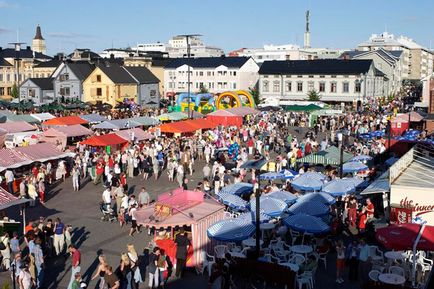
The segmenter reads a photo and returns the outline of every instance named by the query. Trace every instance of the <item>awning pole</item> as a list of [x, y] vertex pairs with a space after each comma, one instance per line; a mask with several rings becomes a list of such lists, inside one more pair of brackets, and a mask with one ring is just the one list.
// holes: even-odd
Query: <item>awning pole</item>
[[25, 234], [26, 220], [26, 202], [23, 206], [22, 213], [23, 230], [23, 235]]
[[416, 272], [417, 258], [416, 254], [417, 250], [417, 246], [423, 234], [423, 232], [425, 228], [425, 222], [421, 227], [419, 231], [418, 235], [413, 245], [413, 255], [412, 274], [412, 286], [415, 287], [416, 277]]

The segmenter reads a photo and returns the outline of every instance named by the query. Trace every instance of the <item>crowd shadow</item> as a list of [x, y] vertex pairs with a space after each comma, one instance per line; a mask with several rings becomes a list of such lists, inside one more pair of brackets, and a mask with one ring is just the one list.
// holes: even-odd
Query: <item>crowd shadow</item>
[[79, 228], [74, 228], [72, 232], [72, 236], [71, 240], [72, 244], [74, 244], [76, 248], [81, 248], [79, 247], [83, 244], [90, 234], [90, 232], [85, 229], [87, 228], [83, 226]]

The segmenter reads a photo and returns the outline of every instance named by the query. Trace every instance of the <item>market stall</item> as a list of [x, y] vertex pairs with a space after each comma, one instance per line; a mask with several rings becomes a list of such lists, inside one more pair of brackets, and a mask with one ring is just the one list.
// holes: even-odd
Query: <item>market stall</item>
[[206, 119], [210, 120], [211, 121], [217, 125], [230, 126], [234, 126], [241, 127], [243, 123], [243, 117], [235, 114], [226, 110], [218, 110], [216, 111], [211, 113], [207, 115]]
[[43, 141], [56, 144], [57, 142], [61, 143], [63, 148], [65, 148], [67, 144], [68, 140], [72, 140], [73, 138], [91, 135], [93, 132], [81, 125], [73, 125], [69, 126], [56, 126], [44, 131], [40, 137], [40, 141]]
[[59, 117], [47, 120], [48, 121], [43, 122], [43, 125], [46, 126], [68, 126], [80, 124], [87, 124], [88, 122], [78, 116], [67, 116], [63, 117]]

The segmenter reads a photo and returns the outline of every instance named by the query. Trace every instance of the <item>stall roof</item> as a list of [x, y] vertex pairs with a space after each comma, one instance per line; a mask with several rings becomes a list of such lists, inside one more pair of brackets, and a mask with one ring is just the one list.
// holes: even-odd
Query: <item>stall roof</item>
[[[329, 165], [339, 165], [340, 163], [340, 149], [334, 146], [330, 146], [330, 147], [323, 151], [319, 151], [319, 152], [308, 155], [299, 159], [297, 159], [297, 162], [304, 163], [318, 164]], [[350, 160], [350, 159], [354, 156], [346, 152], [343, 152], [343, 161], [344, 163]]]
[[227, 110], [215, 110], [217, 111], [208, 114], [207, 116], [215, 116], [232, 117], [236, 117], [237, 115], [232, 112], [231, 112]]
[[256, 115], [260, 113], [261, 112], [253, 108], [245, 106], [241, 106], [243, 107], [238, 107], [226, 109], [226, 111], [227, 111], [234, 114], [235, 115], [240, 116], [244, 116], [242, 117], [249, 115]]
[[211, 121], [207, 119], [196, 119], [192, 120], [186, 120], [182, 121], [163, 124], [159, 127], [161, 132], [170, 133], [188, 133], [203, 129], [210, 129], [215, 127], [216, 125]]
[[72, 125], [70, 126], [55, 126], [43, 132], [43, 136], [52, 137], [61, 136], [70, 137], [74, 137], [87, 135], [91, 135], [93, 132], [85, 127], [81, 125]]
[[109, 133], [111, 134], [106, 134], [98, 136], [94, 136], [87, 139], [81, 142], [81, 144], [83, 144], [91, 146], [110, 146], [122, 144], [127, 143], [128, 141], [114, 133]]
[[115, 132], [115, 134], [124, 139], [128, 141], [129, 141], [133, 138], [132, 137], [134, 133], [134, 140], [140, 141], [145, 140], [147, 140], [155, 138], [155, 136], [154, 135], [139, 128], [131, 128], [133, 129], [120, 130], [122, 131]]
[[94, 114], [81, 115], [80, 118], [81, 118], [89, 123], [97, 123], [102, 122], [107, 120], [106, 118], [98, 114], [94, 113]]
[[40, 123], [40, 121], [30, 115], [24, 114], [17, 115], [15, 114], [5, 114], [7, 118], [8, 121], [11, 122], [24, 121], [31, 124]]
[[0, 128], [8, 132], [6, 133], [13, 133], [31, 131], [36, 130], [36, 127], [24, 121], [18, 121], [16, 122], [12, 122], [2, 123], [0, 124]]
[[36, 119], [40, 122], [42, 122], [55, 118], [55, 116], [49, 113], [39, 113], [37, 114], [31, 114], [32, 117]]
[[22, 199], [15, 196], [11, 194], [2, 188], [0, 186], [0, 211], [10, 207], [13, 206], [25, 203], [29, 201], [28, 199]]
[[132, 128], [136, 127], [141, 126], [141, 124], [132, 120], [133, 119], [117, 119], [113, 120], [108, 120], [101, 123], [93, 126], [92, 128], [97, 129], [103, 129], [116, 130]]
[[67, 126], [81, 124], [87, 124], [88, 122], [78, 116], [66, 116], [64, 117], [60, 117], [54, 118], [44, 122], [43, 124], [47, 126]]
[[182, 112], [172, 112], [170, 113], [162, 114], [157, 118], [161, 121], [168, 121], [166, 120], [176, 121], [186, 119], [188, 118], [187, 114], [186, 114]]
[[130, 120], [132, 120], [144, 126], [150, 126], [157, 125], [159, 122], [159, 120], [151, 117], [145, 116], [140, 116], [142, 117], [137, 117]]
[[379, 177], [370, 184], [366, 189], [361, 192], [361, 195], [363, 195], [381, 193], [389, 192], [390, 190], [389, 174], [389, 170], [385, 172]]

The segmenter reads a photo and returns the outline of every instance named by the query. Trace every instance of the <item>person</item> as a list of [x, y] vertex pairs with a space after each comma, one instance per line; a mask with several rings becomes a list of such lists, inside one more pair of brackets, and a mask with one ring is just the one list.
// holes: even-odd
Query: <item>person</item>
[[356, 281], [358, 278], [358, 263], [359, 249], [357, 240], [353, 240], [348, 246], [346, 250], [346, 260], [349, 268], [349, 272], [348, 279], [351, 281]]
[[34, 245], [31, 250], [29, 250], [34, 259], [34, 264], [36, 268], [36, 285], [37, 287], [41, 287], [43, 283], [44, 271], [45, 267], [43, 253], [41, 246], [41, 240], [38, 236], [34, 241]]
[[13, 183], [15, 179], [13, 172], [10, 170], [6, 170], [5, 175], [5, 179], [7, 184], [8, 190], [11, 194], [15, 194], [14, 193]]
[[362, 208], [360, 212], [359, 213], [359, 222], [358, 226], [359, 230], [359, 234], [364, 234], [366, 230], [367, 216], [366, 212], [366, 208]]
[[159, 275], [159, 281], [158, 286], [163, 287], [164, 287], [167, 274], [168, 265], [167, 260], [168, 257], [165, 255], [165, 251], [162, 249], [161, 248], [159, 258], [157, 262], [157, 266]]
[[96, 166], [95, 172], [96, 170], [96, 176], [94, 180], [94, 184], [97, 185], [99, 183], [100, 183], [102, 177], [104, 172], [104, 167], [101, 161], [99, 161]]
[[116, 202], [116, 207], [117, 213], [119, 216], [121, 209], [122, 199], [125, 195], [123, 185], [120, 183], [119, 183], [117, 188], [115, 189], [114, 194]]
[[336, 269], [336, 282], [340, 284], [344, 282], [342, 276], [345, 266], [345, 247], [342, 240], [340, 240], [337, 242], [336, 249], [337, 254]]
[[18, 276], [18, 280], [19, 288], [22, 289], [30, 289], [35, 285], [36, 285], [30, 273], [28, 264], [23, 264], [22, 266], [21, 264], [20, 272]]
[[11, 251], [14, 256], [19, 253], [20, 253], [20, 246], [18, 236], [18, 234], [15, 230], [12, 235], [13, 237], [10, 241], [10, 247]]
[[145, 187], [142, 187], [142, 188], [138, 196], [138, 202], [140, 207], [147, 206], [149, 206], [150, 200], [150, 196]]
[[130, 261], [131, 267], [132, 276], [131, 277], [131, 287], [134, 289], [139, 288], [139, 283], [143, 281], [141, 275], [139, 267], [138, 268], [139, 258], [137, 252], [133, 244], [128, 244], [127, 247], [127, 255]]
[[129, 236], [133, 236], [133, 235], [136, 231], [139, 232], [140, 232], [137, 226], [137, 221], [136, 217], [137, 205], [138, 204], [134, 203], [132, 205], [131, 203], [131, 208], [129, 210], [129, 214], [131, 222], [131, 227], [130, 231]]
[[56, 255], [58, 255], [62, 253], [64, 248], [65, 241], [65, 237], [64, 235], [65, 231], [65, 227], [64, 223], [61, 222], [60, 218], [56, 218], [55, 222], [54, 231], [54, 239], [53, 241]]
[[111, 197], [112, 199], [111, 192], [111, 188], [110, 186], [106, 186], [106, 187], [102, 194], [102, 200], [104, 205], [107, 211], [108, 210], [111, 208]]
[[70, 253], [72, 257], [71, 264], [71, 278], [68, 287], [68, 289], [72, 289], [72, 283], [73, 283], [75, 278], [75, 274], [80, 272], [81, 270], [80, 266], [81, 260], [81, 254], [79, 250], [73, 245], [72, 244], [68, 247], [69, 253]]
[[45, 179], [41, 178], [38, 183], [39, 196], [41, 204], [44, 204], [45, 200], [45, 185], [44, 180]]
[[305, 264], [301, 266], [300, 271], [298, 272], [303, 273], [307, 271], [315, 271], [318, 266], [318, 261], [314, 255], [310, 255], [307, 260]]
[[99, 264], [95, 273], [92, 277], [91, 280], [94, 280], [99, 277], [99, 280], [96, 288], [100, 289], [104, 289], [105, 283], [104, 276], [105, 278], [105, 271], [107, 264], [106, 258], [104, 254], [100, 254], [98, 257]]
[[72, 234], [73, 232], [72, 225], [66, 225], [66, 228], [64, 233], [65, 239], [65, 243], [67, 248], [68, 247], [72, 244]]
[[78, 167], [76, 166], [74, 166], [72, 172], [71, 171], [72, 177], [73, 187], [74, 191], [79, 191], [80, 187], [80, 172]]
[[104, 278], [105, 284], [107, 284], [108, 289], [118, 289], [120, 286], [120, 282], [116, 275], [113, 273], [113, 269], [111, 266], [107, 265], [106, 264], [105, 270], [105, 274]]
[[190, 244], [190, 240], [188, 239], [186, 231], [184, 227], [182, 227], [179, 234], [177, 235], [175, 239], [175, 243], [177, 247], [176, 254], [176, 261], [177, 259], [176, 268], [176, 275], [179, 279], [182, 276], [186, 263], [188, 248]]
[[367, 198], [366, 201], [366, 216], [368, 222], [374, 218], [374, 212], [375, 210], [374, 205], [371, 201], [370, 198]]
[[368, 282], [368, 275], [369, 273], [371, 268], [370, 257], [369, 247], [364, 238], [363, 237], [360, 241], [359, 249], [359, 275], [360, 281], [362, 286]]
[[80, 272], [76, 272], [74, 277], [75, 277], [73, 282], [72, 283], [71, 289], [80, 289], [81, 287], [81, 274]]
[[132, 277], [131, 267], [131, 263], [129, 258], [127, 254], [123, 253], [122, 252], [121, 257], [120, 265], [119, 267], [120, 287], [124, 289], [131, 289]]
[[0, 251], [1, 255], [3, 258], [2, 262], [2, 266], [5, 270], [9, 270], [10, 268], [11, 256], [10, 243], [9, 238], [9, 234], [6, 232], [0, 239], [0, 243], [3, 244], [4, 249]]
[[158, 271], [158, 261], [160, 253], [160, 249], [158, 247], [154, 247], [153, 251], [149, 256], [149, 262], [148, 267], [149, 279], [148, 284], [149, 288], [154, 288], [158, 286], [158, 280], [159, 276]]

